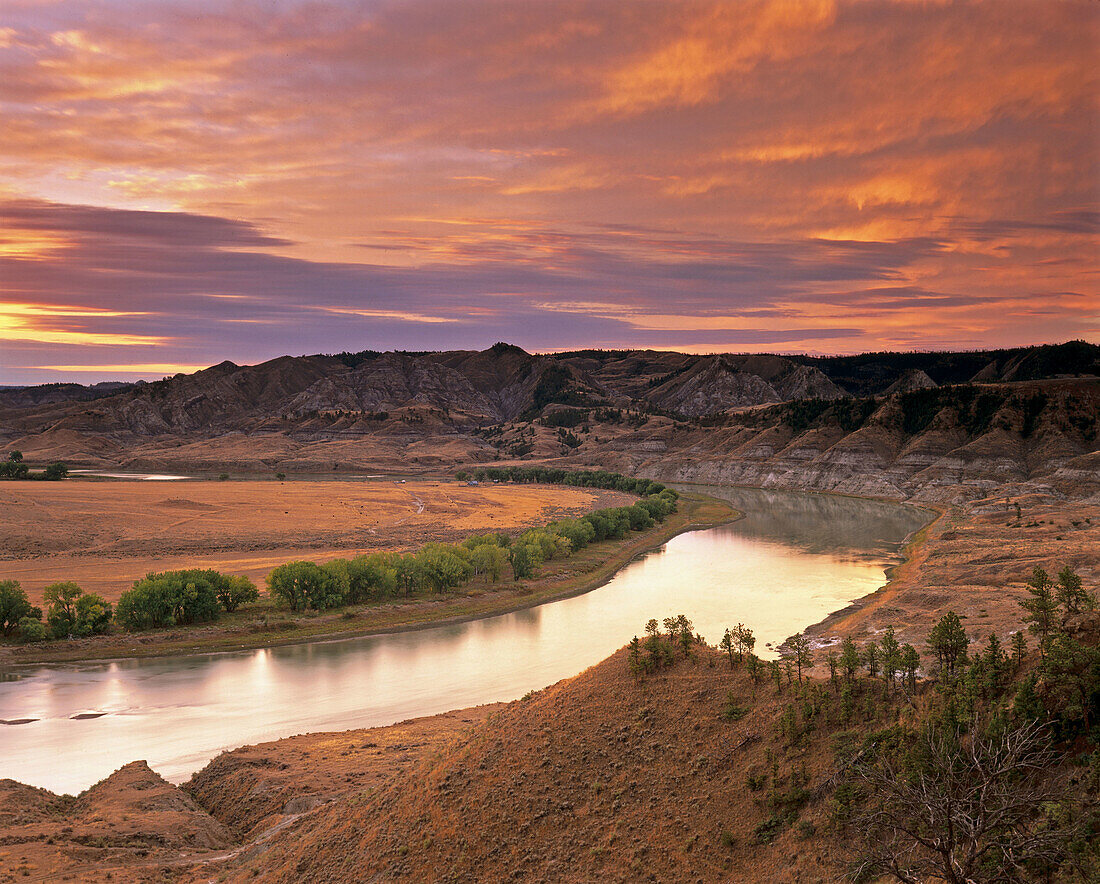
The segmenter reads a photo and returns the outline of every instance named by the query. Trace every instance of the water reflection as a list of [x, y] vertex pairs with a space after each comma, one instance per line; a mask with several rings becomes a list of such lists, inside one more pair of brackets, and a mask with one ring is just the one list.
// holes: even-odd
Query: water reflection
[[931, 518], [932, 513], [912, 506], [833, 495], [719, 486], [673, 486], [726, 500], [745, 513], [745, 518], [737, 523], [736, 531], [741, 535], [776, 541], [815, 554], [864, 558], [879, 558], [896, 554], [900, 543], [908, 534], [917, 530]]
[[[33, 668], [6, 675], [0, 689], [0, 719], [40, 719], [24, 726], [0, 726], [0, 775], [61, 791], [79, 791], [128, 761], [143, 757], [164, 776], [179, 781], [223, 749], [310, 731], [377, 725], [480, 703], [512, 699], [574, 674], [606, 657], [643, 629], [646, 620], [684, 611], [708, 640], [716, 642], [724, 627], [743, 620], [756, 631], [761, 652], [794, 632], [882, 584], [883, 571], [905, 536], [925, 519], [919, 511], [858, 500], [745, 489], [709, 489], [745, 511], [748, 518], [728, 526], [682, 535], [622, 570], [606, 586], [585, 595], [491, 619], [412, 632], [226, 654]], [[73, 713], [108, 711], [99, 719], [71, 720]]]

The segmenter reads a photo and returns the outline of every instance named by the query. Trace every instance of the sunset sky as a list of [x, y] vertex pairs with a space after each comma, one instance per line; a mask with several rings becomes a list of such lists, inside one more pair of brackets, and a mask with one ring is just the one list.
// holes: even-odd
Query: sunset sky
[[481, 349], [501, 339], [538, 351], [594, 347], [833, 353], [883, 349], [978, 348], [1100, 337], [1100, 2], [620, 2], [433, 0], [395, 2], [2, 0], [0, 18], [0, 384], [157, 377], [222, 361], [254, 362], [279, 355], [368, 349]]

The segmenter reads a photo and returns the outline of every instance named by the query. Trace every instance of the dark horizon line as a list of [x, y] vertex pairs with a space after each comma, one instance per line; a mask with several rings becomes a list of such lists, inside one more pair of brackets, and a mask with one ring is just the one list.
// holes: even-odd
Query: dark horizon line
[[[163, 375], [162, 379], [194, 375], [228, 363], [237, 368], [255, 367], [281, 359], [332, 358], [365, 354], [423, 356], [453, 353], [485, 353], [498, 346], [513, 348], [531, 356], [567, 356], [593, 352], [618, 354], [641, 353], [664, 353], [697, 357], [729, 356], [738, 357], [756, 357], [774, 356], [785, 358], [797, 357], [820, 361], [855, 358], [862, 356], [972, 354], [1000, 354], [1051, 347], [1061, 347], [1073, 344], [1100, 346], [1100, 344], [1081, 337], [1062, 341], [1034, 343], [1012, 347], [941, 349], [931, 348], [920, 349], [874, 350], [814, 355], [798, 351], [775, 351], [757, 352], [713, 351], [697, 353], [668, 349], [617, 347], [584, 347], [572, 349], [538, 349], [530, 351], [509, 342], [500, 341], [481, 349], [418, 350], [376, 350], [371, 348], [355, 351], [348, 350], [330, 353], [287, 353], [250, 363], [237, 363], [230, 359], [225, 359], [192, 372], [179, 372], [173, 375]], [[0, 389], [29, 389], [40, 387], [75, 385], [85, 387], [114, 383], [125, 385], [156, 382], [142, 379], [127, 380], [106, 377], [96, 380], [62, 380], [31, 384], [0, 384]]]

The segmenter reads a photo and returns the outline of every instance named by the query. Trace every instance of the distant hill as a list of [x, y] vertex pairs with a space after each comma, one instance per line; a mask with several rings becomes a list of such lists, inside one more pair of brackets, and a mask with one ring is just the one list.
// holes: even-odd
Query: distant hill
[[135, 385], [58, 385], [0, 390], [0, 445], [19, 448], [33, 458], [95, 464], [223, 470], [439, 469], [511, 458], [561, 459], [672, 478], [730, 481], [905, 496], [933, 482], [991, 481], [994, 459], [1005, 477], [1026, 481], [1096, 449], [1100, 347], [1081, 341], [1057, 345], [968, 353], [879, 353], [848, 357], [752, 355], [694, 355], [656, 351], [581, 351], [538, 356], [503, 342], [483, 351], [352, 353], [279, 358], [251, 367], [224, 362], [202, 371]]

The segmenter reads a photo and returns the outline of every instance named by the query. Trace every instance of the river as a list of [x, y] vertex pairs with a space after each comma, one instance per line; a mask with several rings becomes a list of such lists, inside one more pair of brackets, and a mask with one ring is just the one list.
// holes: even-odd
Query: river
[[606, 584], [587, 594], [488, 619], [403, 633], [228, 653], [79, 664], [19, 667], [0, 675], [0, 719], [33, 721], [0, 727], [0, 775], [59, 792], [77, 793], [129, 761], [143, 759], [169, 780], [180, 783], [223, 749], [309, 732], [381, 725], [477, 704], [514, 699], [584, 670], [643, 632], [645, 621], [685, 612], [708, 642], [716, 644], [724, 628], [742, 621], [755, 631], [760, 656], [775, 656], [769, 647], [884, 584], [884, 568], [897, 560], [903, 540], [927, 521], [930, 514], [915, 508], [845, 497], [722, 487], [693, 488], [730, 501], [747, 516], [726, 526], [682, 534], [625, 567]]

